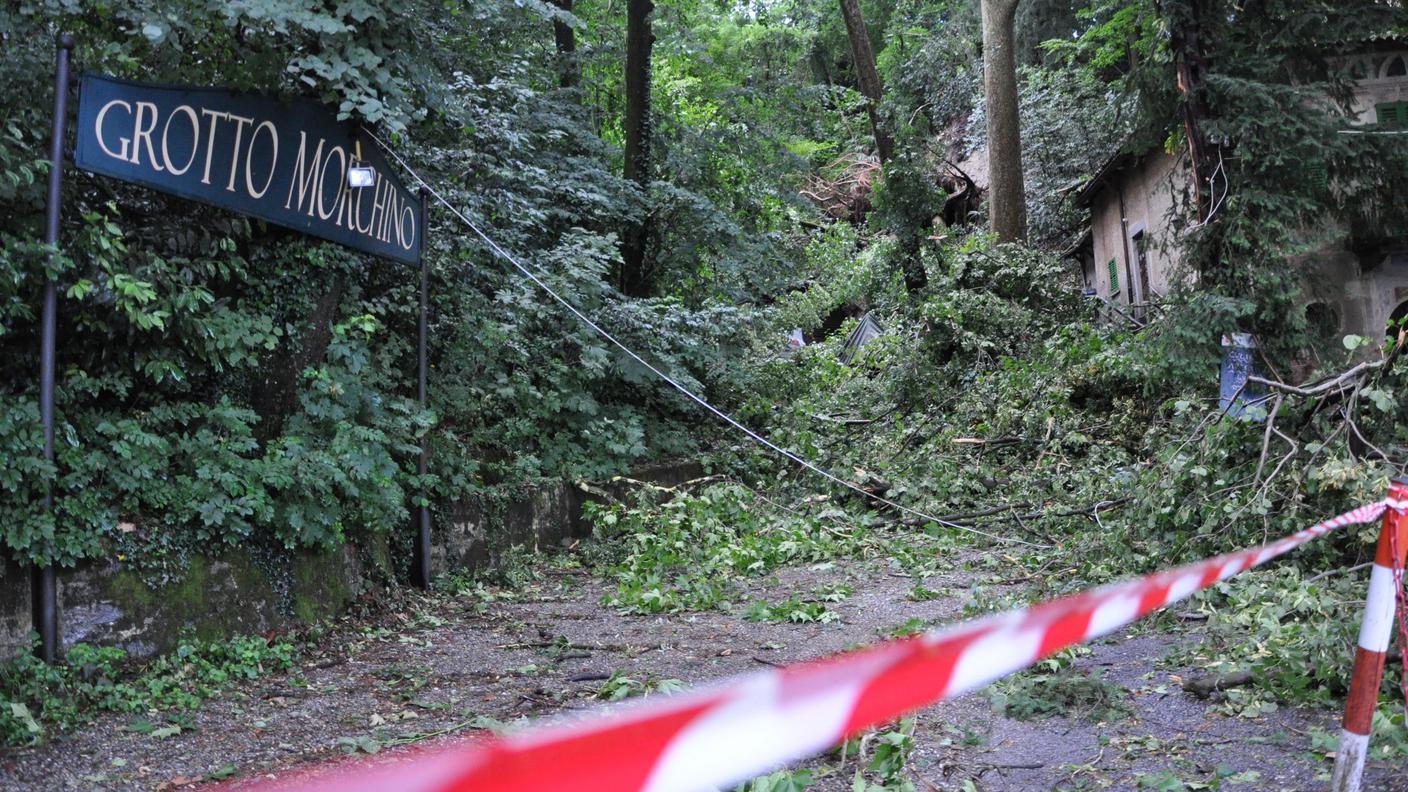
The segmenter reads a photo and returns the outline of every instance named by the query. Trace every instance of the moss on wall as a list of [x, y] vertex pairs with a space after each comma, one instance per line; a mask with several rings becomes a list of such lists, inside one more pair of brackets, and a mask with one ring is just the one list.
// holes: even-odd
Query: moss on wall
[[355, 573], [350, 550], [343, 552], [321, 553], [301, 553], [293, 560], [289, 607], [293, 615], [302, 623], [311, 623], [337, 614], [355, 597], [360, 586], [359, 576]]

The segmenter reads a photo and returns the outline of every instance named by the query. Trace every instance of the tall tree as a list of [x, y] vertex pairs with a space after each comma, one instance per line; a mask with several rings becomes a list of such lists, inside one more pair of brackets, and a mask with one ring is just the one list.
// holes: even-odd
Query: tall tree
[[990, 228], [1002, 242], [1025, 241], [1027, 223], [1022, 165], [1015, 58], [1014, 19], [1019, 0], [981, 0], [983, 46], [984, 86], [990, 186], [989, 199]]
[[[625, 79], [624, 154], [624, 177], [635, 184], [644, 196], [648, 198], [652, 172], [651, 145], [652, 132], [650, 84], [651, 78], [651, 53], [654, 40], [650, 17], [654, 9], [652, 0], [629, 0], [627, 8]], [[651, 223], [651, 212], [648, 205], [641, 220], [625, 230], [621, 246], [623, 262], [619, 286], [623, 293], [633, 296], [644, 296], [650, 293], [652, 282], [645, 258]]]
[[878, 157], [883, 164], [893, 156], [893, 141], [880, 118], [879, 109], [883, 94], [883, 88], [876, 66], [875, 58], [858, 0], [840, 0], [840, 9], [846, 26], [858, 82], [861, 91], [867, 99], [867, 111], [874, 135]]
[[1208, 116], [1203, 85], [1206, 67], [1201, 38], [1201, 18], [1204, 14], [1199, 0], [1192, 1], [1170, 8], [1170, 47], [1174, 54], [1178, 89], [1183, 98], [1181, 111], [1191, 170], [1197, 216], [1200, 222], [1207, 220], [1211, 205], [1209, 190], [1213, 168], [1211, 149], [1201, 124]]
[[[560, 19], [554, 19], [553, 24], [556, 49], [559, 63], [559, 83], [562, 88], [572, 88], [578, 86], [580, 79], [580, 68], [577, 60], [575, 34], [573, 27]], [[552, 4], [566, 13], [572, 13], [574, 0], [551, 0]]]

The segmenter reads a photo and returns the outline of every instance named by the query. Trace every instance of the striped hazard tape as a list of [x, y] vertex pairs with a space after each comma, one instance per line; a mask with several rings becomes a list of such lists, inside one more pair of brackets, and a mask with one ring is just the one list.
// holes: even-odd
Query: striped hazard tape
[[392, 763], [319, 772], [255, 787], [260, 792], [382, 792], [526, 792], [570, 789], [574, 792], [712, 790], [733, 784], [822, 751], [867, 728], [881, 724], [924, 705], [959, 696], [1026, 667], [1062, 648], [1102, 636], [1195, 592], [1276, 557], [1342, 526], [1373, 522], [1390, 507], [1401, 512], [1408, 503], [1385, 500], [1363, 506], [1266, 545], [1060, 599], [826, 659], [755, 673], [682, 694], [623, 706], [596, 717], [556, 723], [490, 741], [464, 741], [452, 747], [421, 751]]

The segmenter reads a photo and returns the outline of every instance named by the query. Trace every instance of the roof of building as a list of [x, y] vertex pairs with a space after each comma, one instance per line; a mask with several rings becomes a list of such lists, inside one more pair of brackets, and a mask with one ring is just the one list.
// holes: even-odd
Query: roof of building
[[1077, 205], [1084, 207], [1088, 207], [1094, 198], [1113, 176], [1142, 161], [1147, 152], [1138, 154], [1130, 153], [1122, 147], [1115, 154], [1108, 158], [1083, 186], [1075, 194]]
[[1062, 251], [1061, 256], [1064, 258], [1079, 258], [1079, 253], [1088, 246], [1093, 245], [1093, 231], [1090, 225], [1086, 225], [1078, 237]]

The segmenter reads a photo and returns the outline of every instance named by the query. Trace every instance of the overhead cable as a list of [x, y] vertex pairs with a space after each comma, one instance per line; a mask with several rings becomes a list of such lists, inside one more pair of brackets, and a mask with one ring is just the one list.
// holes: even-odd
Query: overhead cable
[[432, 196], [454, 215], [480, 239], [489, 250], [511, 265], [589, 328], [693, 402], [764, 447], [806, 469], [865, 498], [927, 521], [1001, 542], [1044, 548], [1048, 546], [1012, 537], [1001, 536], [940, 518], [901, 504], [869, 491], [822, 468], [793, 452], [774, 443], [706, 400], [645, 359], [556, 292], [536, 274], [501, 247], [429, 183], [392, 148], [372, 131], [363, 127], [364, 131]]

